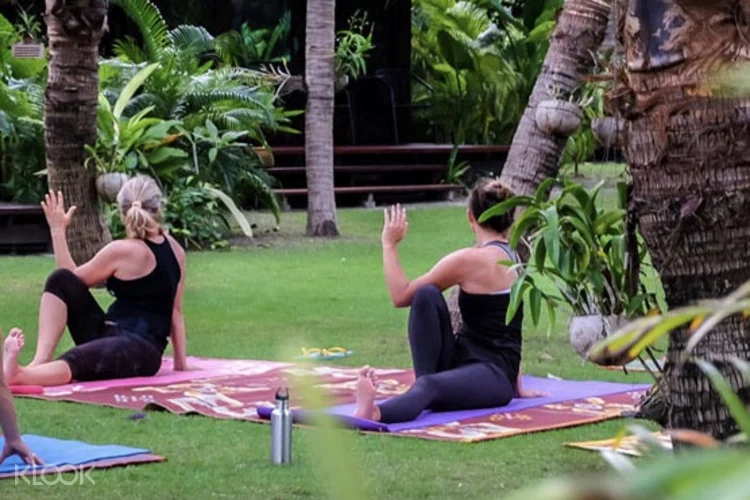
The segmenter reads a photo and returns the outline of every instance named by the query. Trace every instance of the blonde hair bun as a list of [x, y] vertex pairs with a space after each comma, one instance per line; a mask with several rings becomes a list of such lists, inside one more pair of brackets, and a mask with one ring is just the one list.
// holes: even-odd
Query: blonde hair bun
[[125, 183], [118, 195], [117, 200], [120, 212], [126, 228], [127, 236], [134, 239], [144, 239], [163, 233], [163, 229], [160, 224], [163, 196], [158, 184], [150, 177], [141, 175], [131, 179]]

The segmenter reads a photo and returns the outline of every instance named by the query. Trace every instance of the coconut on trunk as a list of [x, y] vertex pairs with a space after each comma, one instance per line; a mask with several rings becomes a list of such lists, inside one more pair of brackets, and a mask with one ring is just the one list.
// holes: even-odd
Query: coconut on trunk
[[128, 181], [128, 176], [123, 173], [105, 173], [96, 178], [96, 185], [97, 191], [101, 199], [108, 203], [112, 203], [116, 201], [118, 195], [123, 186]]
[[537, 127], [545, 133], [552, 135], [565, 136], [571, 136], [580, 126], [582, 121], [583, 115], [581, 108], [576, 104], [572, 102], [556, 99], [542, 101], [538, 106], [536, 112], [536, 121]]

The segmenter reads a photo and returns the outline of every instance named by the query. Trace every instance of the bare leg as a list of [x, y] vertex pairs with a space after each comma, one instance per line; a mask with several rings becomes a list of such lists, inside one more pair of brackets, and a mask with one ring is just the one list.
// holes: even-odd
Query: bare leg
[[39, 334], [35, 356], [29, 366], [30, 367], [50, 362], [52, 360], [55, 350], [66, 327], [68, 318], [68, 312], [66, 304], [58, 297], [50, 293], [44, 293], [41, 300], [39, 318]]
[[10, 330], [8, 337], [4, 340], [3, 359], [3, 373], [6, 383], [12, 384], [17, 374], [19, 367], [18, 360], [18, 356], [25, 343], [25, 339], [23, 333], [20, 329], [15, 328]]
[[18, 356], [25, 343], [23, 332], [18, 329], [12, 329], [4, 342], [3, 361], [3, 371], [7, 383], [15, 385], [30, 385], [53, 386], [66, 384], [72, 380], [72, 374], [69, 365], [63, 361], [55, 361], [27, 367], [21, 367], [18, 363]]
[[10, 383], [18, 385], [55, 386], [63, 385], [69, 383], [72, 379], [72, 374], [69, 365], [64, 361], [57, 360], [52, 362], [34, 366], [18, 367], [15, 378]]
[[380, 413], [379, 409], [375, 403], [376, 393], [376, 387], [377, 381], [374, 370], [367, 365], [360, 370], [356, 388], [356, 407], [354, 413], [354, 417], [377, 421], [380, 421]]

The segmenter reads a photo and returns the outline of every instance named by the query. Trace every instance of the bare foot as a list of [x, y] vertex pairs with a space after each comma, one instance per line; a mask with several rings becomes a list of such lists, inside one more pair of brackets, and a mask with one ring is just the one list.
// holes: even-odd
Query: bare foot
[[356, 407], [354, 413], [354, 417], [376, 421], [380, 419], [380, 412], [378, 408], [375, 404], [376, 394], [377, 392], [376, 387], [377, 381], [374, 370], [370, 366], [365, 366], [360, 370], [356, 388]]
[[5, 380], [8, 384], [12, 384], [15, 380], [19, 371], [18, 356], [25, 344], [25, 338], [23, 333], [20, 329], [14, 328], [10, 332], [4, 343], [3, 358], [3, 368]]

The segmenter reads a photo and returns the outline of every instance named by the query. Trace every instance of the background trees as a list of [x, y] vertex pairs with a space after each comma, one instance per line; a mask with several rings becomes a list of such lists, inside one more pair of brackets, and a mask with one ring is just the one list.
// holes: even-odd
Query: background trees
[[109, 230], [99, 209], [95, 185], [95, 172], [85, 168], [86, 153], [85, 146], [94, 144], [97, 137], [98, 76], [99, 44], [106, 27], [108, 0], [92, 0], [72, 2], [61, 2], [57, 0], [46, 0], [47, 30], [50, 49], [44, 120], [45, 126], [46, 160], [50, 189], [63, 191], [67, 203], [78, 207], [77, 213], [68, 231], [68, 239], [73, 259], [80, 264], [91, 258], [110, 238]]
[[307, 91], [307, 101], [305, 119], [305, 147], [308, 196], [308, 211], [307, 234], [311, 236], [337, 236], [339, 232], [336, 211], [333, 171], [333, 162], [334, 158], [333, 123], [335, 84], [335, 0], [309, 0], [307, 4], [306, 60], [305, 79]]

